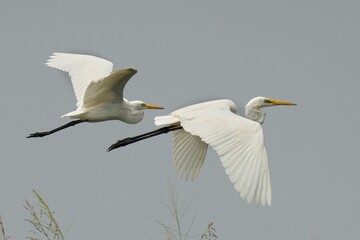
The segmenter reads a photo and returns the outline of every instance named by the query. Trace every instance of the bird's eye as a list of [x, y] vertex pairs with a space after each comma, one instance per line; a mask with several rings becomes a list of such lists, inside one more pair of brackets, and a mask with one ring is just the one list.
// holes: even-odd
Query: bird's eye
[[263, 99], [265, 100], [262, 102], [267, 103], [272, 103], [271, 100], [267, 99]]

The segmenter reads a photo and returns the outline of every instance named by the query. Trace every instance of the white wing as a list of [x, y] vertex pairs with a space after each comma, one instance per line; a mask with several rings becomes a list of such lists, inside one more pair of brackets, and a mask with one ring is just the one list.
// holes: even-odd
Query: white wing
[[[187, 132], [182, 129], [171, 132], [173, 133], [173, 159], [176, 172], [181, 178], [195, 180], [198, 176], [205, 159], [206, 154], [208, 145], [200, 139], [200, 137], [191, 134]], [[165, 116], [159, 116], [155, 117], [155, 126], [174, 125], [180, 125], [179, 119], [171, 115]]]
[[47, 62], [46, 64], [51, 67], [64, 71], [69, 73], [77, 100], [77, 108], [81, 107], [83, 104], [84, 96], [86, 89], [90, 83], [98, 81], [107, 76], [111, 73], [113, 66], [112, 62], [104, 59], [93, 56], [87, 55], [64, 53], [54, 53]]
[[200, 139], [200, 137], [192, 135], [182, 129], [173, 132], [173, 157], [176, 173], [181, 177], [187, 180], [191, 177], [191, 180], [195, 180], [198, 176], [203, 165], [207, 150], [208, 145]]
[[99, 81], [94, 81], [90, 83], [85, 92], [84, 99], [83, 103], [85, 108], [97, 105], [98, 103], [103, 102], [111, 103], [118, 102], [123, 102], [123, 91], [125, 86], [128, 80], [138, 71], [132, 68], [128, 68], [126, 69], [119, 70], [112, 73], [108, 76], [104, 78]]
[[[174, 112], [170, 115], [180, 120], [181, 125], [185, 131], [201, 138], [201, 140], [210, 145], [216, 151], [219, 156], [227, 174], [234, 185], [235, 189], [240, 192], [240, 196], [249, 203], [254, 202], [259, 205], [260, 204], [264, 206], [271, 205], [271, 188], [268, 161], [266, 151], [264, 145], [263, 132], [260, 124], [232, 113], [236, 111], [236, 106], [231, 100], [218, 100], [189, 106]], [[191, 169], [188, 174], [193, 173], [190, 171], [196, 171]], [[202, 163], [197, 164], [202, 165]]]

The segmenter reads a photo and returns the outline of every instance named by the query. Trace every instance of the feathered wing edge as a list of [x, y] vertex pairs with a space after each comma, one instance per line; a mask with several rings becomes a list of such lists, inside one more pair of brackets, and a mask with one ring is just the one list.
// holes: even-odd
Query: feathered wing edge
[[110, 75], [98, 81], [90, 83], [85, 91], [83, 103], [85, 108], [93, 106], [101, 102], [105, 102], [112, 103], [116, 102], [118, 103], [123, 101], [123, 93], [125, 86], [129, 80], [133, 75], [137, 73], [137, 69], [129, 68], [113, 71]]
[[[216, 151], [219, 156], [226, 173], [241, 197], [249, 203], [255, 202], [258, 205], [267, 206], [271, 206], [271, 185], [268, 161], [266, 151], [264, 144], [263, 130], [260, 124], [234, 114], [234, 105], [231, 101], [221, 100], [213, 104], [209, 102], [202, 104], [195, 105], [180, 109], [167, 116], [155, 117], [155, 124], [159, 126], [173, 124], [181, 124], [184, 130], [177, 130], [178, 133], [174, 132], [174, 158], [176, 170], [182, 177], [196, 179], [203, 163], [205, 156], [207, 143]], [[198, 151], [198, 160], [193, 161], [197, 158], [189, 158], [195, 147], [200, 142], [205, 145], [199, 148], [205, 152]], [[185, 144], [187, 140], [192, 144]]]
[[200, 139], [200, 137], [192, 135], [182, 129], [173, 132], [173, 159], [176, 171], [179, 176], [188, 180], [196, 180], [198, 176], [203, 165], [207, 150], [208, 145]]
[[[191, 134], [187, 132], [182, 129], [173, 132], [173, 141], [172, 139], [173, 147], [173, 159], [175, 170], [178, 176], [187, 180], [196, 180], [198, 176], [203, 165], [207, 150], [207, 144], [200, 139], [200, 137]], [[176, 125], [180, 124], [179, 119], [171, 115], [165, 116], [159, 116], [155, 117], [155, 126]]]
[[234, 185], [235, 189], [240, 193], [241, 198], [245, 199], [249, 203], [255, 202], [258, 205], [267, 206], [271, 206], [271, 189], [270, 176], [267, 155], [264, 145], [263, 132], [260, 124], [234, 114], [229, 109], [221, 108], [206, 109], [182, 115], [180, 111], [176, 117], [180, 118], [181, 125], [185, 131], [201, 138], [201, 140], [210, 145], [218, 154], [230, 180]]
[[105, 59], [100, 58], [95, 56], [78, 54], [66, 53], [54, 53], [50, 57], [46, 63], [47, 66], [60, 70], [64, 71], [68, 73], [71, 79], [77, 101], [77, 107], [80, 108], [83, 104], [84, 95], [87, 87], [91, 82], [100, 80], [107, 76], [111, 73], [113, 67], [113, 63]]

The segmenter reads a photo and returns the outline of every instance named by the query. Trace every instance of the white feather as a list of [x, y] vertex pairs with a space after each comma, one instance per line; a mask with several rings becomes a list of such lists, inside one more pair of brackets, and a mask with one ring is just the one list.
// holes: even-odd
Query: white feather
[[195, 180], [198, 176], [201, 168], [204, 162], [208, 145], [204, 142], [197, 136], [192, 135], [185, 131], [181, 129], [182, 130], [177, 130], [173, 132], [173, 158], [176, 172], [179, 176], [184, 177], [187, 181], [188, 179]]
[[230, 180], [234, 185], [235, 189], [240, 192], [240, 196], [249, 203], [254, 202], [258, 205], [271, 205], [271, 188], [269, 170], [267, 156], [264, 145], [263, 132], [260, 124], [235, 114], [237, 112], [235, 103], [229, 100], [217, 100], [193, 105], [177, 110], [167, 116], [156, 117], [155, 122], [157, 126], [173, 124], [180, 124], [184, 130], [178, 130], [173, 133], [173, 152], [176, 172], [182, 177], [187, 178], [196, 179], [203, 164], [208, 144], [216, 151]]
[[78, 54], [62, 53], [54, 53], [47, 62], [46, 65], [69, 73], [77, 100], [77, 107], [81, 107], [83, 105], [83, 101], [86, 89], [91, 82], [98, 81], [103, 78], [107, 76], [111, 73], [113, 67], [113, 63], [105, 59], [93, 56], [87, 55]]
[[179, 123], [179, 119], [173, 116], [169, 115], [165, 116], [156, 116], [155, 119], [155, 125], [158, 126], [170, 125], [174, 125], [178, 123]]

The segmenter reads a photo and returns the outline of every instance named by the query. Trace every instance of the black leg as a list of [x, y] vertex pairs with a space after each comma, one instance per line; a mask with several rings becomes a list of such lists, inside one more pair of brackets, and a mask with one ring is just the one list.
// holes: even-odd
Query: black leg
[[120, 147], [122, 147], [136, 142], [152, 137], [162, 134], [168, 133], [168, 132], [177, 130], [183, 128], [179, 125], [175, 125], [177, 126], [168, 126], [149, 132], [139, 135], [133, 137], [129, 137], [118, 141], [110, 146], [107, 150], [108, 152]]
[[64, 125], [49, 131], [40, 132], [36, 132], [29, 135], [27, 138], [42, 137], [49, 135], [56, 132], [64, 129], [75, 125], [84, 122], [86, 122], [86, 120], [74, 120]]

